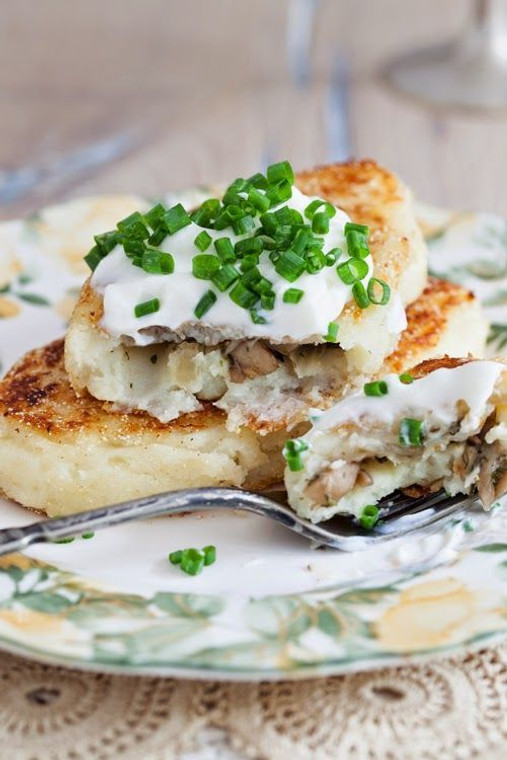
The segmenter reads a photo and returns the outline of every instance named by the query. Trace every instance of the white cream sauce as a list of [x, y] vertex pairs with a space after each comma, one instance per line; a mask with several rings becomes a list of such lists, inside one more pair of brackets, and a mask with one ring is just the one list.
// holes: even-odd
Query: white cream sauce
[[502, 364], [491, 361], [474, 361], [452, 368], [440, 368], [409, 384], [402, 383], [398, 375], [392, 374], [384, 378], [388, 388], [387, 396], [366, 396], [362, 390], [349, 395], [315, 420], [312, 431], [325, 431], [337, 427], [346, 422], [357, 422], [374, 419], [389, 425], [400, 417], [408, 417], [420, 420], [429, 414], [444, 425], [450, 425], [456, 420], [456, 404], [462, 399], [467, 405], [469, 410], [462, 423], [461, 430], [463, 434], [470, 430], [475, 430], [480, 423], [489, 399], [504, 368]]
[[[102, 327], [113, 337], [128, 336], [138, 345], [150, 344], [155, 339], [141, 330], [152, 327], [161, 327], [175, 330], [188, 322], [198, 322], [204, 326], [223, 330], [226, 338], [228, 326], [244, 337], [263, 337], [275, 342], [289, 340], [301, 342], [320, 342], [328, 330], [328, 325], [340, 315], [345, 305], [351, 298], [351, 287], [344, 284], [337, 275], [335, 266], [325, 267], [316, 274], [305, 273], [292, 284], [277, 273], [267, 254], [262, 253], [259, 265], [260, 272], [272, 282], [276, 300], [274, 310], [258, 312], [267, 320], [267, 324], [253, 324], [249, 311], [235, 304], [230, 298], [228, 292], [222, 293], [208, 281], [197, 279], [192, 275], [192, 257], [201, 253], [194, 245], [194, 239], [203, 228], [192, 222], [173, 235], [167, 236], [159, 248], [173, 255], [175, 263], [174, 273], [167, 275], [149, 274], [133, 265], [119, 245], [100, 262], [91, 279], [92, 287], [103, 296], [104, 308]], [[329, 231], [325, 236], [324, 253], [336, 247], [343, 249], [340, 263], [348, 259], [344, 228], [350, 217], [338, 208], [336, 215], [330, 219]], [[194, 310], [201, 297], [211, 288], [217, 296], [217, 301], [200, 320], [195, 319]], [[399, 299], [394, 299], [392, 309], [389, 331], [401, 332], [405, 323], [403, 308]], [[279, 206], [287, 205], [303, 214], [306, 207], [314, 198], [303, 194], [293, 186], [291, 200]], [[156, 298], [160, 300], [160, 310], [136, 319], [134, 312], [135, 305]], [[291, 287], [304, 290], [304, 296], [298, 304], [283, 303], [283, 293]], [[206, 230], [214, 240], [227, 235], [233, 243], [248, 236], [236, 236], [228, 229], [223, 231]], [[369, 255], [365, 260], [369, 268], [364, 284], [373, 276], [373, 261]], [[212, 244], [205, 253], [215, 253]]]

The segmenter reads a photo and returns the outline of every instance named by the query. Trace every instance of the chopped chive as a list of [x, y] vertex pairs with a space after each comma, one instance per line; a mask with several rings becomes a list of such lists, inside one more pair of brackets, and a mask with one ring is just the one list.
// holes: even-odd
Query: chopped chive
[[247, 254], [241, 261], [240, 266], [240, 270], [245, 273], [254, 269], [257, 269], [259, 262], [259, 256], [254, 254]]
[[265, 212], [267, 213], [261, 215], [259, 219], [263, 230], [268, 235], [273, 235], [276, 231], [279, 224], [278, 220], [274, 213], [270, 212]]
[[168, 561], [169, 559], [170, 563], [176, 565], [181, 563], [183, 552], [182, 550], [172, 551], [168, 556]]
[[260, 192], [257, 188], [253, 187], [249, 191], [248, 195], [248, 199], [251, 204], [261, 213], [265, 212], [269, 209], [270, 205], [270, 200], [266, 197], [264, 193]]
[[350, 232], [357, 232], [364, 236], [368, 236], [369, 232], [369, 227], [365, 225], [358, 224], [349, 222], [346, 222], [344, 230], [346, 236]]
[[326, 258], [322, 251], [318, 249], [312, 249], [307, 255], [307, 260], [306, 268], [307, 272], [311, 274], [315, 274], [322, 270], [326, 265]]
[[217, 296], [212, 290], [208, 290], [201, 298], [197, 304], [194, 310], [194, 314], [197, 319], [201, 319], [209, 310], [213, 306], [217, 300]]
[[299, 229], [294, 238], [291, 245], [292, 250], [299, 255], [303, 254], [307, 246], [309, 239], [309, 231], [304, 227]]
[[350, 256], [355, 257], [364, 258], [369, 255], [370, 251], [368, 245], [366, 237], [362, 233], [352, 230], [346, 234], [347, 247]]
[[259, 254], [262, 252], [263, 248], [262, 240], [258, 237], [254, 237], [252, 238], [248, 238], [237, 241], [234, 247], [235, 253], [239, 256], [250, 254], [254, 253]]
[[292, 186], [290, 182], [286, 180], [283, 180], [275, 185], [270, 186], [266, 191], [265, 195], [269, 200], [272, 207], [279, 205], [279, 204], [288, 200], [292, 197]]
[[119, 221], [117, 225], [118, 230], [124, 234], [127, 238], [134, 239], [143, 240], [149, 237], [149, 231], [145, 223], [145, 220], [142, 214], [138, 212], [135, 212], [122, 220]]
[[229, 237], [221, 237], [214, 241], [214, 246], [217, 253], [218, 257], [223, 264], [228, 263], [234, 262], [236, 259], [236, 255], [234, 251], [234, 247]]
[[291, 165], [287, 160], [268, 166], [266, 175], [269, 184], [276, 184], [283, 180], [287, 180], [290, 184], [294, 184], [294, 172]]
[[267, 293], [261, 293], [261, 305], [262, 309], [266, 311], [273, 310], [275, 304], [276, 296], [273, 292]]
[[160, 302], [158, 298], [154, 298], [145, 302], [140, 303], [135, 306], [134, 311], [135, 316], [138, 318], [154, 313], [158, 312], [160, 308]]
[[163, 225], [171, 235], [174, 234], [186, 226], [190, 224], [192, 220], [184, 208], [181, 204], [177, 204], [165, 212], [163, 218]]
[[255, 222], [252, 216], [246, 215], [233, 221], [233, 229], [236, 235], [240, 235], [245, 234], [252, 230], [255, 226]]
[[336, 208], [331, 204], [323, 200], [316, 199], [309, 204], [305, 209], [304, 213], [307, 219], [311, 221], [314, 217], [315, 213], [320, 209], [328, 218], [334, 217], [336, 213]]
[[266, 189], [268, 186], [268, 181], [264, 175], [260, 173], [257, 173], [249, 177], [247, 181], [249, 185], [255, 188], [260, 189]]
[[125, 252], [129, 258], [138, 256], [142, 257], [146, 246], [144, 241], [139, 239], [133, 238], [122, 238], [122, 245]]
[[256, 324], [266, 324], [267, 322], [266, 318], [265, 318], [261, 315], [260, 315], [256, 309], [251, 309], [250, 312], [251, 318], [253, 323]]
[[308, 444], [301, 439], [289, 439], [285, 444], [283, 451], [283, 455], [290, 470], [295, 472], [304, 469], [304, 465], [301, 456], [302, 453], [308, 449]]
[[190, 216], [191, 220], [200, 226], [209, 227], [214, 219], [216, 218], [220, 210], [220, 202], [216, 199], [208, 199], [202, 203], [200, 207], [193, 211]]
[[229, 294], [232, 301], [242, 308], [249, 309], [253, 308], [259, 299], [259, 295], [251, 290], [240, 280], [232, 289]]
[[422, 445], [423, 439], [423, 421], [409, 418], [403, 418], [401, 421], [399, 431], [399, 443], [404, 446], [418, 446]]
[[87, 540], [91, 539], [95, 536], [95, 532], [93, 531], [89, 531], [84, 533], [81, 535], [81, 538]]
[[379, 517], [379, 508], [375, 505], [370, 504], [364, 507], [361, 514], [359, 518], [359, 522], [361, 526], [366, 530], [371, 530], [375, 525], [378, 521]]
[[155, 246], [159, 246], [167, 236], [167, 231], [161, 226], [150, 235], [147, 242], [151, 245]]
[[335, 343], [337, 342], [338, 331], [339, 327], [337, 323], [331, 321], [328, 326], [328, 330], [327, 334], [322, 337], [326, 342]]
[[342, 254], [342, 250], [338, 247], [332, 249], [325, 255], [326, 261], [326, 266], [331, 266], [338, 261]]
[[183, 549], [182, 553], [180, 565], [182, 571], [187, 574], [193, 576], [201, 573], [205, 563], [205, 557], [204, 553], [197, 549], [193, 548]]
[[317, 234], [324, 234], [328, 233], [329, 229], [329, 217], [323, 212], [317, 212], [314, 216], [312, 222], [312, 231]]
[[363, 283], [358, 281], [352, 285], [352, 294], [358, 306], [362, 309], [366, 308], [370, 305], [370, 301]]
[[283, 297], [283, 302], [292, 304], [296, 304], [300, 302], [304, 295], [304, 291], [300, 289], [294, 288], [289, 288], [284, 292]]
[[276, 272], [289, 282], [293, 282], [298, 279], [305, 270], [305, 260], [300, 256], [291, 250], [289, 249], [282, 254], [275, 265]]
[[357, 258], [351, 258], [336, 267], [336, 272], [344, 284], [350, 285], [364, 278], [368, 272], [369, 266], [364, 260]]
[[88, 253], [84, 258], [84, 260], [92, 272], [94, 271], [102, 259], [104, 258], [98, 247], [99, 246], [94, 246]]
[[210, 245], [212, 241], [212, 237], [204, 230], [198, 234], [194, 240], [194, 245], [202, 252], [206, 251]]
[[375, 381], [364, 384], [363, 389], [366, 396], [383, 396], [388, 394], [388, 387], [386, 381]]
[[59, 544], [66, 544], [74, 542], [75, 538], [76, 537], [65, 537], [67, 538], [56, 539], [52, 542], [54, 543]]
[[213, 283], [221, 292], [225, 292], [239, 277], [238, 271], [230, 264], [226, 264], [220, 268], [212, 278]]
[[156, 231], [163, 221], [163, 217], [167, 209], [161, 204], [159, 203], [154, 206], [147, 212], [144, 214], [144, 218], [153, 231]]
[[95, 235], [94, 238], [97, 247], [102, 255], [104, 256], [111, 252], [116, 246], [120, 240], [120, 236], [117, 230], [112, 230], [99, 235]]
[[409, 373], [403, 373], [399, 375], [399, 381], [405, 384], [410, 384], [414, 382], [414, 380], [413, 376]]
[[220, 261], [218, 257], [210, 254], [198, 254], [192, 258], [192, 273], [194, 277], [198, 279], [209, 280], [215, 275], [216, 275], [220, 268]]
[[[390, 288], [388, 284], [384, 281], [377, 278], [371, 278], [368, 284], [367, 292], [370, 302], [376, 305], [385, 305], [389, 302], [390, 298]], [[375, 289], [377, 286], [381, 288], [382, 292], [380, 298], [377, 298], [375, 291]]]
[[146, 249], [142, 255], [141, 267], [145, 272], [155, 274], [171, 274], [174, 270], [174, 259], [172, 255], [168, 253], [162, 252], [156, 249]]
[[202, 551], [204, 555], [204, 566], [208, 566], [212, 564], [216, 561], [216, 547], [213, 545], [210, 545], [203, 547]]
[[260, 275], [260, 278], [255, 281], [251, 286], [256, 292], [262, 295], [264, 293], [272, 293], [272, 283], [266, 278]]

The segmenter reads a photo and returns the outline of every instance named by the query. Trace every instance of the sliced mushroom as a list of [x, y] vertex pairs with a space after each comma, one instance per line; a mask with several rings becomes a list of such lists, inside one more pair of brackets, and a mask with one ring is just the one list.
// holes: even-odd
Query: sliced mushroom
[[337, 468], [328, 467], [319, 474], [305, 489], [305, 495], [313, 502], [318, 505], [324, 505], [337, 501], [352, 489], [356, 482], [360, 468], [358, 463], [344, 463], [341, 467]]
[[276, 370], [279, 365], [279, 361], [274, 354], [266, 345], [264, 342], [256, 340], [250, 340], [237, 343], [229, 352], [232, 363], [230, 374], [232, 382], [241, 383], [247, 378], [252, 379], [258, 376], [264, 376], [270, 374]]
[[484, 446], [481, 452], [482, 457], [477, 488], [482, 504], [485, 510], [489, 510], [496, 498], [496, 487], [499, 483], [495, 484], [495, 475], [500, 469], [500, 460], [502, 459], [498, 444], [498, 442], [490, 446]]

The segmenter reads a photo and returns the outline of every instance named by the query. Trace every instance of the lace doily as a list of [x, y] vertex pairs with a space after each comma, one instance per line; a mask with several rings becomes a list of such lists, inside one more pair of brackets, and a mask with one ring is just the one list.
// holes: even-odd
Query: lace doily
[[302, 682], [248, 684], [184, 681], [87, 673], [36, 664], [4, 653], [0, 655], [0, 756], [17, 760], [140, 760], [310, 760], [469, 760], [504, 760], [507, 755], [507, 645], [464, 656], [425, 664]]

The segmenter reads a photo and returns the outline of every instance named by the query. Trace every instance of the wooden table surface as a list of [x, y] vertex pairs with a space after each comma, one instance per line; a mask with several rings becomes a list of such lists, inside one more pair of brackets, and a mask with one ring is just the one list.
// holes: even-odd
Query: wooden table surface
[[[351, 156], [372, 156], [400, 173], [422, 200], [453, 207], [504, 212], [507, 192], [507, 114], [438, 112], [389, 90], [382, 78], [382, 67], [390, 57], [411, 47], [451, 37], [461, 29], [471, 7], [468, 0], [269, 0], [89, 0], [82, 4], [66, 0], [2, 0], [0, 7], [0, 214], [2, 218], [29, 212], [48, 202], [89, 193], [131, 191], [152, 195], [198, 183], [220, 181], [261, 168], [274, 158], [289, 157], [298, 169]], [[315, 22], [307, 55], [299, 54], [296, 63], [285, 41], [298, 5], [315, 9]]]

